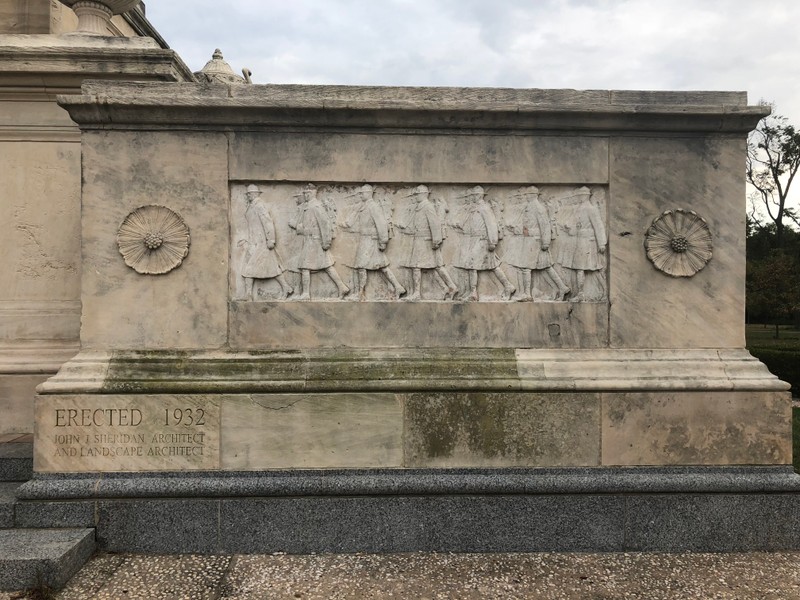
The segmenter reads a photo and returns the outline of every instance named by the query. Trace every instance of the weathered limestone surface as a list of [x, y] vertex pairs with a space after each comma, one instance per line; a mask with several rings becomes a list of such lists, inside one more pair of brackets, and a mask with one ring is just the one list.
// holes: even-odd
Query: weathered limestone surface
[[419, 393], [406, 396], [406, 427], [404, 440], [407, 467], [466, 467], [597, 466], [600, 458], [600, 409], [599, 394], [557, 394], [481, 393], [461, 394], [445, 393], [433, 394]]
[[646, 393], [603, 394], [602, 435], [603, 441], [602, 464], [606, 466], [638, 464], [642, 465], [751, 464], [787, 464], [792, 462], [791, 425], [791, 408], [787, 392], [759, 393], [738, 392], [724, 393], [718, 392]]
[[40, 374], [26, 375], [22, 374], [8, 375], [0, 375], [0, 399], [3, 403], [3, 416], [0, 420], [0, 434], [11, 433], [25, 433], [29, 431], [34, 419], [34, 403], [36, 386], [48, 378], [50, 374]]
[[297, 181], [360, 181], [401, 183], [408, 182], [456, 184], [477, 182], [562, 184], [575, 182], [601, 184], [608, 182], [608, 139], [573, 136], [536, 137], [489, 134], [456, 136], [441, 134], [417, 135], [376, 135], [372, 133], [330, 133], [322, 131], [310, 133], [233, 133], [230, 146], [231, 178], [236, 180]]
[[[164, 49], [154, 39], [74, 35], [50, 35], [74, 31], [77, 20], [72, 11], [56, 1], [0, 1], [0, 189], [4, 190], [0, 210], [0, 279], [5, 283], [0, 290], [0, 388], [8, 393], [0, 396], [0, 410], [14, 415], [0, 420], [0, 430], [33, 431], [33, 394], [44, 373], [52, 374], [79, 350], [81, 258], [80, 210], [81, 204], [81, 153], [79, 128], [56, 102], [56, 94], [78, 94], [83, 80], [115, 78], [185, 80], [193, 76], [173, 50]], [[109, 25], [109, 35], [126, 36], [138, 35], [127, 21], [117, 15]]]
[[231, 306], [230, 345], [240, 349], [290, 349], [299, 347], [312, 348], [343, 346], [369, 348], [449, 347], [497, 348], [514, 347], [586, 348], [607, 346], [607, 305], [603, 303], [503, 303], [501, 309], [491, 303], [390, 303], [386, 302], [354, 303], [324, 303], [234, 302]]
[[[745, 194], [741, 163], [745, 152], [744, 137], [715, 136], [702, 138], [617, 137], [610, 144], [611, 191], [609, 234], [611, 248], [609, 271], [611, 348], [739, 348], [744, 346], [745, 214], [742, 204]], [[703, 269], [691, 278], [673, 278], [654, 269], [642, 250], [642, 234], [661, 211], [671, 208], [683, 208], [695, 211], [707, 221], [713, 237], [713, 257]]]
[[223, 446], [221, 468], [229, 470], [247, 470], [332, 467], [347, 468], [370, 467], [403, 467], [403, 410], [401, 401], [395, 394], [379, 394], [255, 394], [244, 396], [231, 396], [222, 405]]
[[[82, 291], [83, 313], [81, 339], [85, 348], [215, 348], [225, 344], [227, 333], [227, 292], [225, 284], [228, 276], [227, 236], [228, 230], [226, 139], [222, 133], [149, 133], [92, 132], [85, 135], [84, 161], [97, 167], [85, 175], [82, 242], [85, 260]], [[165, 204], [188, 220], [191, 238], [190, 252], [182, 268], [158, 278], [138, 274], [124, 264], [116, 243], [116, 232], [127, 215], [136, 208], [151, 204]]]
[[762, 393], [734, 392], [417, 392], [409, 393], [368, 393], [176, 394], [56, 395], [39, 397], [36, 407], [35, 469], [39, 472], [227, 470], [234, 471], [317, 468], [611, 467], [645, 465], [783, 465], [791, 461], [789, 396], [784, 392]]
[[[743, 179], [740, 173], [745, 135], [765, 110], [747, 106], [745, 94], [358, 87], [91, 83], [81, 96], [59, 100], [83, 130], [83, 352], [40, 388], [42, 411], [66, 398], [75, 405], [103, 394], [163, 404], [168, 411], [184, 396], [220, 406], [218, 465], [190, 464], [186, 469], [250, 470], [312, 468], [586, 467], [653, 465], [781, 465], [790, 462], [787, 389], [743, 349], [744, 262]], [[142, 275], [125, 265], [116, 243], [120, 223], [144, 204], [158, 204], [178, 214], [191, 233], [188, 255], [164, 275]], [[601, 294], [516, 299], [499, 272], [519, 250], [500, 231], [512, 235], [549, 234], [572, 293], [591, 282]], [[708, 228], [701, 241], [689, 231], [665, 232], [670, 259], [703, 256], [693, 267], [668, 275], [645, 251], [647, 228], [667, 211]], [[408, 233], [407, 243], [427, 242], [424, 262], [383, 231], [391, 225]], [[543, 206], [541, 218], [523, 220], [520, 200], [534, 186]], [[141, 226], [139, 249], [163, 253], [161, 232]], [[436, 269], [436, 260], [463, 272], [455, 287]], [[470, 244], [481, 249], [482, 267], [463, 266]], [[471, 287], [471, 269], [479, 274], [474, 294], [463, 294], [465, 274]], [[544, 266], [517, 267], [516, 282]], [[468, 239], [439, 237], [447, 224]], [[141, 461], [133, 470], [162, 470], [165, 465]], [[458, 219], [432, 207], [444, 198]], [[400, 286], [422, 292], [405, 301]], [[52, 428], [41, 427], [37, 439], [52, 437]], [[385, 270], [387, 259], [398, 285]]]

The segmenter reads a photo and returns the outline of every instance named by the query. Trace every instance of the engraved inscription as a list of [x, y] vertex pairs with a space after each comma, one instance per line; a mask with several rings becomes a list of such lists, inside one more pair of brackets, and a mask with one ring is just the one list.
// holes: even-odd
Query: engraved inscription
[[187, 396], [143, 397], [136, 398], [92, 396], [72, 397], [47, 397], [37, 402], [37, 422], [40, 426], [37, 432], [35, 456], [36, 469], [40, 471], [118, 471], [203, 469], [216, 468], [219, 462], [219, 409], [217, 403]]
[[231, 186], [231, 296], [237, 301], [522, 302], [602, 302], [607, 300], [606, 269], [606, 199], [604, 186], [499, 186], [348, 184], [296, 184], [262, 182]]

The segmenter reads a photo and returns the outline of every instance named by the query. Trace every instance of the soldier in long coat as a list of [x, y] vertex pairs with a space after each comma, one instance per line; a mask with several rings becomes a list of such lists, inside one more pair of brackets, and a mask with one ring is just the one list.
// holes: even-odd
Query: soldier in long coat
[[531, 301], [535, 295], [532, 286], [532, 271], [541, 271], [547, 281], [558, 290], [559, 299], [563, 299], [570, 291], [554, 268], [550, 250], [552, 238], [552, 230], [547, 210], [539, 199], [539, 189], [535, 186], [528, 186], [517, 195], [526, 201], [516, 221], [506, 226], [508, 234], [505, 239], [504, 261], [517, 268], [521, 275], [521, 286], [514, 298], [518, 301]]
[[476, 186], [467, 191], [467, 203], [465, 217], [458, 223], [454, 224], [455, 228], [459, 229], [462, 235], [461, 243], [453, 260], [453, 266], [467, 270], [469, 278], [469, 289], [462, 299], [466, 301], [478, 301], [478, 271], [492, 271], [503, 286], [502, 299], [509, 300], [515, 289], [500, 267], [502, 262], [495, 251], [500, 238], [500, 233], [494, 212], [485, 200], [485, 192], [481, 186]]
[[412, 270], [412, 292], [406, 299], [413, 301], [421, 299], [421, 275], [423, 269], [433, 269], [447, 285], [447, 291], [445, 299], [452, 299], [457, 292], [457, 287], [445, 268], [441, 248], [444, 239], [443, 232], [443, 226], [436, 209], [429, 198], [429, 188], [424, 185], [418, 185], [411, 195], [414, 199], [414, 204], [406, 222], [398, 224], [398, 228], [411, 238], [400, 261], [401, 265]]
[[253, 301], [257, 299], [257, 291], [254, 285], [256, 279], [276, 279], [281, 288], [282, 299], [292, 294], [293, 290], [286, 280], [283, 274], [285, 269], [276, 248], [276, 236], [274, 222], [266, 205], [260, 197], [262, 192], [256, 185], [252, 184], [247, 187], [246, 194], [247, 207], [245, 211], [245, 219], [247, 226], [247, 238], [239, 241], [239, 246], [246, 246], [241, 274], [245, 283], [245, 297], [252, 297]]
[[335, 261], [330, 251], [333, 235], [333, 225], [326, 209], [317, 197], [317, 187], [309, 182], [302, 191], [305, 207], [299, 216], [299, 222], [289, 224], [295, 226], [296, 233], [302, 237], [298, 265], [301, 275], [301, 293], [296, 299], [301, 300], [310, 300], [310, 286], [311, 272], [325, 270], [337, 286], [339, 297], [343, 298], [350, 290], [344, 283], [336, 270], [334, 266]]
[[607, 242], [606, 230], [598, 208], [590, 201], [591, 190], [585, 186], [578, 189], [568, 198], [564, 199], [558, 214], [558, 243], [556, 260], [562, 267], [576, 271], [577, 293], [569, 299], [576, 302], [585, 300], [584, 290], [585, 272], [601, 270], [605, 267], [605, 250]]
[[390, 262], [385, 252], [390, 238], [390, 223], [382, 207], [374, 197], [374, 187], [368, 184], [360, 187], [357, 193], [361, 200], [359, 206], [343, 226], [358, 235], [358, 241], [353, 259], [349, 266], [357, 270], [358, 280], [359, 300], [364, 301], [366, 297], [367, 273], [371, 270], [380, 270], [392, 286], [396, 300], [407, 292], [396, 278], [389, 266]]

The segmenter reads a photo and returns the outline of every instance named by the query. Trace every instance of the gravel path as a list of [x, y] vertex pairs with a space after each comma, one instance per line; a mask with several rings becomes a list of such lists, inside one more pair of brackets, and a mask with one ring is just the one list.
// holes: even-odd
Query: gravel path
[[[584, 554], [562, 553], [515, 554], [452, 554], [318, 555], [156, 556], [100, 554], [94, 557], [55, 598], [60, 600], [91, 599], [194, 600], [257, 599], [437, 599], [532, 598], [548, 600], [672, 599], [800, 600], [800, 552], [775, 553], [707, 554]], [[0, 593], [0, 600], [19, 598], [19, 594]]]

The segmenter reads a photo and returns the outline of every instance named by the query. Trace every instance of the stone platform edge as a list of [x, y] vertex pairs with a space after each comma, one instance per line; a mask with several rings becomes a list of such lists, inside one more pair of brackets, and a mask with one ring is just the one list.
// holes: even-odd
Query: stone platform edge
[[800, 493], [800, 477], [791, 466], [772, 466], [588, 467], [473, 469], [333, 469], [254, 471], [137, 472], [117, 473], [40, 473], [16, 490], [19, 500], [51, 500], [153, 498], [219, 498], [242, 497], [346, 496], [467, 495], [614, 494], [710, 493], [721, 494]]
[[785, 391], [790, 389], [745, 349], [694, 349], [690, 350], [632, 349], [527, 349], [477, 348], [359, 349], [345, 348], [283, 351], [140, 351], [134, 350], [82, 351], [36, 389], [39, 394], [222, 393], [252, 393], [376, 391], [398, 392], [417, 391], [652, 391]]
[[723, 552], [800, 550], [800, 477], [786, 467], [732, 467], [710, 468], [681, 467], [677, 468], [504, 470], [496, 471], [221, 473], [124, 474], [84, 476], [40, 475], [20, 489], [16, 517], [19, 526], [36, 522], [50, 526], [95, 527], [99, 550], [112, 552], [230, 554], [270, 553], [493, 552], [686, 552]]

